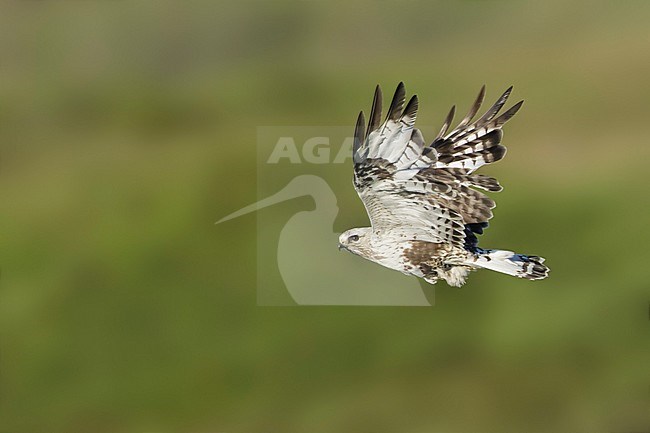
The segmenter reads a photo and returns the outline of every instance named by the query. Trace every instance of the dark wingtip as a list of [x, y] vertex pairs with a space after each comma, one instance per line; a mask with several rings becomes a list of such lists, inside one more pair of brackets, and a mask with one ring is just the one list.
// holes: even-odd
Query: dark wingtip
[[374, 93], [373, 102], [368, 123], [368, 127], [366, 133], [366, 137], [373, 131], [378, 128], [380, 122], [382, 107], [382, 103], [383, 98], [381, 88], [378, 83], [376, 87]]
[[508, 87], [499, 99], [500, 100], [507, 100], [512, 92], [512, 91], [514, 87], [512, 85]]
[[476, 115], [482, 104], [485, 98], [486, 86], [484, 83], [481, 87], [479, 92], [474, 102], [471, 106], [466, 115], [456, 127], [452, 133], [458, 131], [470, 123]]
[[357, 157], [356, 156], [360, 148], [364, 141], [365, 135], [365, 119], [364, 112], [360, 110], [357, 120], [355, 128], [354, 136], [353, 149], [353, 156]]
[[448, 130], [452, 122], [455, 115], [456, 107], [457, 106], [453, 105], [444, 121], [442, 126], [438, 134], [434, 140], [434, 142], [442, 138]]
[[387, 114], [387, 119], [396, 120], [401, 116], [405, 97], [405, 88], [404, 84], [401, 80], [396, 89]]
[[478, 105], [481, 105], [484, 100], [486, 92], [486, 86], [487, 85], [483, 84], [480, 89], [476, 99], [478, 102], [479, 100]]
[[512, 111], [513, 116], [517, 111], [519, 111], [520, 110], [524, 103], [524, 100], [520, 100], [520, 101], [513, 105], [508, 111]]
[[493, 159], [491, 162], [495, 162], [501, 160], [505, 155], [507, 150], [505, 146], [499, 145], [498, 145], [491, 148], [490, 151], [491, 154]]
[[492, 122], [495, 127], [499, 127], [504, 124], [510, 119], [519, 111], [525, 101], [522, 100], [515, 104], [493, 121]]
[[417, 95], [413, 95], [410, 99], [405, 108], [402, 117], [407, 116], [413, 118], [414, 118], [417, 113], [417, 112], [419, 105], [419, 100]]
[[513, 87], [514, 86], [510, 86], [498, 99], [491, 108], [488, 109], [483, 115], [483, 116], [476, 121], [475, 124], [480, 126], [491, 120], [496, 116], [508, 99], [512, 91]]

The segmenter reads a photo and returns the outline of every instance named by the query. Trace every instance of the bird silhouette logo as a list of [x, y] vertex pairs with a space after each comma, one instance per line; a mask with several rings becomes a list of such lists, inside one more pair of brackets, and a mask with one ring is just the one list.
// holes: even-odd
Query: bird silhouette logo
[[[328, 183], [320, 176], [307, 174], [294, 177], [279, 191], [220, 219], [216, 224], [221, 224], [244, 215], [300, 197], [310, 196], [316, 206], [311, 210], [300, 211], [290, 216], [281, 229], [277, 247], [277, 266], [287, 291], [297, 305], [423, 306], [432, 306], [416, 278], [399, 274], [358, 257], [340, 253], [337, 247], [340, 233], [334, 232], [334, 222], [339, 212], [336, 195]], [[258, 276], [258, 281], [264, 280]]]

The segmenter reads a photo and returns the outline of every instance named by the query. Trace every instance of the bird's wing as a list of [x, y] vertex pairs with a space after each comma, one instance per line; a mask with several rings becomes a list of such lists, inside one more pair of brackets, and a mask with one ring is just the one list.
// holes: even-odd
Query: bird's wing
[[474, 187], [489, 191], [500, 191], [501, 187], [495, 178], [473, 173], [479, 166], [500, 160], [505, 155], [505, 147], [501, 146], [502, 125], [518, 111], [524, 101], [519, 102], [497, 117], [513, 87], [508, 89], [490, 109], [477, 120], [473, 120], [484, 98], [484, 86], [469, 111], [456, 128], [448, 132], [455, 110], [453, 106], [440, 132], [430, 145], [426, 145], [421, 132], [414, 127], [418, 106], [417, 96], [413, 96], [405, 106], [405, 85], [399, 83], [384, 122], [380, 123], [382, 107], [382, 93], [378, 85], [376, 89], [367, 130], [363, 113], [358, 116], [353, 149], [355, 187], [367, 210], [374, 230], [399, 232], [400, 236], [433, 242], [450, 243], [457, 246], [476, 247], [476, 233], [482, 233], [492, 215], [495, 202]]

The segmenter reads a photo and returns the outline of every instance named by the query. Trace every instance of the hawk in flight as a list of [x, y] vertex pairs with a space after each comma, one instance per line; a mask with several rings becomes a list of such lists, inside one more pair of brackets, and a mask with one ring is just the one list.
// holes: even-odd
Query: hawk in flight
[[346, 231], [339, 237], [339, 247], [388, 268], [419, 277], [432, 284], [443, 278], [451, 286], [461, 287], [471, 270], [483, 268], [530, 280], [547, 278], [549, 269], [543, 264], [544, 258], [504, 250], [479, 248], [477, 236], [487, 227], [496, 203], [478, 189], [493, 192], [503, 189], [495, 178], [474, 173], [482, 165], [496, 162], [504, 157], [506, 149], [501, 143], [503, 126], [521, 107], [523, 100], [499, 115], [511, 92], [512, 86], [477, 120], [473, 120], [484, 99], [485, 85], [467, 114], [456, 127], [450, 130], [455, 111], [453, 106], [439, 133], [430, 144], [426, 144], [422, 134], [414, 125], [418, 108], [418, 99], [415, 95], [405, 105], [405, 87], [399, 83], [384, 121], [380, 123], [382, 112], [382, 93], [380, 87], [376, 88], [367, 129], [363, 112], [359, 113], [354, 136], [353, 156], [354, 164], [354, 186], [368, 213], [371, 227], [355, 228]]

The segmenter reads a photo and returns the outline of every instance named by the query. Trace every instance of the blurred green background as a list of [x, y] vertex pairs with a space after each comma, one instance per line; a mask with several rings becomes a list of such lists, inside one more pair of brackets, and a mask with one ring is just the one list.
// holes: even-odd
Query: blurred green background
[[[648, 119], [650, 115], [650, 2], [511, 2], [507, 1], [427, 2], [126, 2], [4, 2], [0, 7], [0, 221], [2, 245], [0, 252], [0, 432], [59, 432], [621, 432], [647, 428], [650, 376], [648, 257]], [[461, 291], [438, 284], [434, 308], [257, 307], [255, 214], [216, 227], [213, 221], [256, 200], [256, 127], [279, 125], [353, 125], [359, 108], [368, 111], [376, 82], [389, 93], [400, 79], [421, 98], [419, 124], [438, 126], [452, 103], [464, 111], [485, 82], [490, 103], [510, 84], [516, 85], [512, 102], [525, 97], [524, 109], [506, 126], [507, 159], [483, 171], [499, 177], [504, 187], [492, 226], [480, 242], [546, 256], [553, 273], [547, 281], [531, 283], [488, 272], [475, 273]], [[339, 199], [338, 230], [366, 223], [362, 208], [351, 186]], [[351, 179], [350, 166], [337, 164], [342, 179]], [[308, 209], [310, 202], [297, 200], [286, 206]]]

